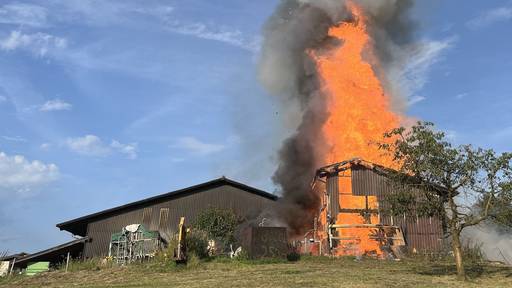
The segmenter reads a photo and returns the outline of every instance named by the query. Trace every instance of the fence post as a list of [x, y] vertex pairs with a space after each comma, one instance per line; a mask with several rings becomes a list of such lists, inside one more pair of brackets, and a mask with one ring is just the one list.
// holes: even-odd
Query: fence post
[[70, 257], [70, 253], [69, 250], [67, 254], [66, 265], [65, 271], [67, 274], [68, 270], [69, 263]]

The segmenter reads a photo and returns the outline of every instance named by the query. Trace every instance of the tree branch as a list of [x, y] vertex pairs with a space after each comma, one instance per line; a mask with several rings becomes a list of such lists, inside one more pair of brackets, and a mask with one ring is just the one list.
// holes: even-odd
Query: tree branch
[[472, 221], [464, 223], [461, 224], [461, 229], [463, 229], [466, 227], [473, 226], [478, 224], [487, 219], [488, 219], [489, 215], [490, 205], [491, 207], [491, 202], [494, 197], [494, 194], [491, 194], [487, 200], [485, 206], [484, 212], [483, 215], [477, 218]]

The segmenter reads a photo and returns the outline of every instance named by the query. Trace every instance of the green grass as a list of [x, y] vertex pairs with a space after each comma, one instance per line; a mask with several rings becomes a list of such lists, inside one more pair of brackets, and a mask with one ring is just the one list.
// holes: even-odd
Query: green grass
[[178, 266], [157, 261], [125, 267], [103, 267], [91, 265], [84, 265], [84, 269], [66, 273], [62, 270], [46, 273], [33, 277], [17, 276], [7, 280], [0, 280], [0, 287], [68, 287], [72, 286], [87, 287], [266, 287], [416, 287], [512, 287], [512, 270], [508, 267], [477, 264], [468, 264], [467, 268], [470, 281], [460, 282], [455, 279], [455, 267], [448, 262], [431, 262], [420, 259], [403, 260], [398, 262], [367, 259], [359, 261], [349, 257], [334, 259], [326, 257], [303, 257], [299, 262], [288, 262], [281, 260], [232, 260], [224, 258], [208, 259], [203, 261], [195, 260], [188, 266]]

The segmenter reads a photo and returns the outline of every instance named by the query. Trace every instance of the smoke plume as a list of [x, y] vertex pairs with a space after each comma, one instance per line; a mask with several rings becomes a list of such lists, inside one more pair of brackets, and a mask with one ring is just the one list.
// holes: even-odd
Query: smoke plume
[[491, 261], [497, 261], [512, 265], [512, 242], [511, 231], [502, 229], [487, 223], [483, 225], [467, 227], [462, 234], [464, 241], [469, 244], [479, 247], [485, 258]]
[[[283, 197], [280, 209], [280, 216], [295, 234], [303, 233], [305, 228], [313, 226], [313, 218], [318, 212], [320, 201], [319, 195], [313, 192], [310, 186], [316, 169], [323, 165], [321, 156], [326, 147], [322, 138], [321, 129], [328, 116], [326, 106], [326, 96], [320, 92], [314, 63], [309, 57], [307, 51], [311, 49], [318, 49], [328, 43], [332, 45], [343, 45], [343, 43], [330, 43], [327, 35], [329, 27], [343, 21], [351, 21], [352, 16], [346, 5], [348, 1], [340, 0], [282, 0], [277, 9], [267, 22], [264, 31], [264, 40], [259, 68], [259, 77], [266, 89], [278, 99], [281, 115], [294, 131], [290, 137], [284, 141], [279, 152], [279, 165], [272, 180], [281, 187]], [[372, 44], [379, 70], [374, 67], [375, 72], [381, 80], [390, 96], [395, 110], [402, 110], [405, 106], [405, 94], [395, 84], [393, 73], [406, 63], [409, 49], [414, 44], [413, 31], [415, 25], [411, 20], [408, 13], [413, 4], [413, 0], [351, 0], [364, 10], [369, 22], [368, 28], [373, 40]]]

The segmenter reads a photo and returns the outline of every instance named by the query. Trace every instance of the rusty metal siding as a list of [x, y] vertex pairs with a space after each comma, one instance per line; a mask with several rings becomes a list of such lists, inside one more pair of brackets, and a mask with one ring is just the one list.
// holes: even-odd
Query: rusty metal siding
[[[229, 185], [225, 185], [207, 190], [181, 196], [170, 200], [168, 199], [158, 203], [148, 205], [144, 207], [138, 207], [130, 211], [122, 212], [88, 223], [87, 235], [93, 240], [85, 245], [84, 255], [88, 258], [98, 256], [104, 256], [108, 255], [109, 244], [112, 233], [118, 232], [126, 225], [138, 223], [149, 223], [148, 230], [159, 230], [162, 236], [167, 239], [171, 237], [177, 229], [179, 218], [185, 216], [187, 226], [192, 223], [198, 213], [210, 207], [216, 207], [226, 209], [231, 209], [238, 215], [249, 218], [256, 216], [267, 207], [275, 204], [275, 201], [240, 189]], [[161, 211], [167, 211], [162, 209], [168, 209], [167, 212], [161, 212], [167, 215], [166, 227], [159, 228]], [[151, 211], [151, 217], [147, 220], [149, 211]]]
[[334, 175], [329, 175], [327, 178], [327, 192], [329, 204], [329, 210], [327, 211], [330, 211], [331, 215], [329, 215], [330, 219], [334, 219], [334, 221], [336, 220], [340, 211], [339, 197], [340, 195], [339, 187], [338, 182], [339, 182], [339, 178], [337, 174], [332, 174]]
[[[441, 225], [441, 221], [436, 217], [419, 217], [416, 215], [407, 215], [400, 217], [394, 217], [379, 215], [380, 224], [400, 226], [404, 232], [407, 244], [410, 250], [415, 250], [418, 252], [439, 251], [442, 247], [442, 241], [443, 235]], [[352, 191], [353, 195], [362, 196], [377, 196], [379, 207], [382, 207], [386, 195], [392, 192], [392, 187], [388, 182], [387, 178], [368, 168], [354, 165], [352, 168]]]

